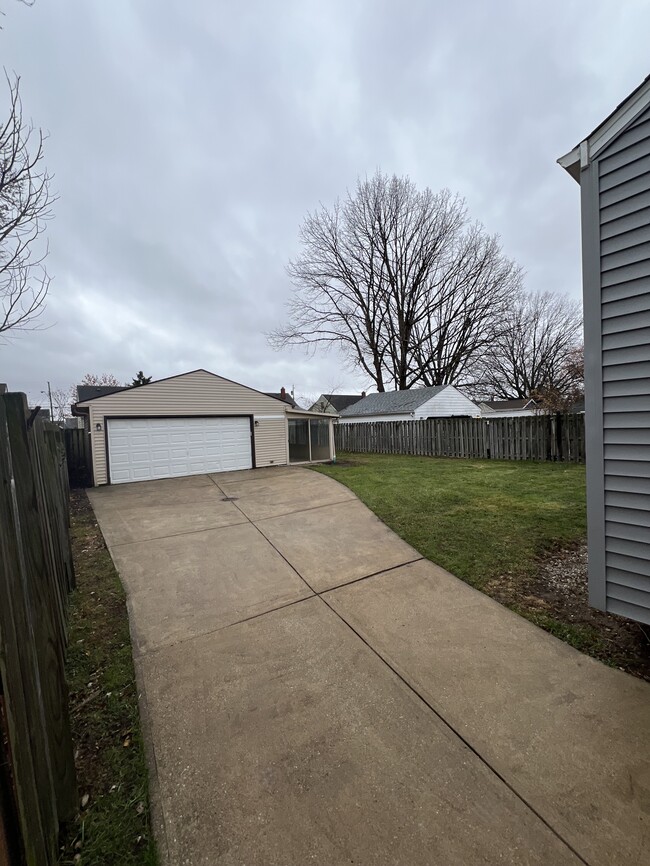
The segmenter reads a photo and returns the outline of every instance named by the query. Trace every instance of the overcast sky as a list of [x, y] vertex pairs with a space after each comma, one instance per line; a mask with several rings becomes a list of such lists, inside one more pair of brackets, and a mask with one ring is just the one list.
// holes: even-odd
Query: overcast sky
[[7, 0], [0, 40], [3, 65], [21, 75], [25, 113], [48, 132], [47, 161], [59, 197], [48, 231], [52, 287], [42, 331], [19, 335], [0, 347], [0, 380], [36, 399], [47, 383], [66, 388], [87, 372], [110, 372], [127, 381], [139, 370], [159, 378], [202, 367], [265, 391], [295, 387], [297, 395], [360, 390], [370, 382], [346, 368], [338, 354], [271, 351], [263, 335], [281, 320], [290, 288], [284, 265], [298, 251], [298, 230], [304, 214], [321, 202], [328, 205], [374, 169], [411, 176], [418, 186], [446, 187], [465, 196], [471, 215], [501, 237], [505, 252], [524, 266], [527, 287], [580, 294], [579, 186], [554, 162], [596, 126], [647, 75], [650, 5], [642, 0], [524, 3], [519, 0], [441, 2], [358, 0], [215, 2], [211, 0], [38, 0], [32, 8]]

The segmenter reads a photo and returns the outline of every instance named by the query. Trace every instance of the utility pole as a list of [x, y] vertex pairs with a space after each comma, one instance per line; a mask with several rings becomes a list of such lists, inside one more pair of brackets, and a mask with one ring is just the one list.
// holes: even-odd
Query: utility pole
[[47, 384], [48, 388], [47, 394], [48, 393], [50, 408], [50, 421], [54, 421], [53, 405], [52, 398], [50, 382], [48, 380]]

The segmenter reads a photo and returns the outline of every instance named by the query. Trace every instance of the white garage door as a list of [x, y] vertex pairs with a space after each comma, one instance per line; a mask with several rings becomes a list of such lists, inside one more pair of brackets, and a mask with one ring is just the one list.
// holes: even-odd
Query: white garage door
[[145, 418], [107, 420], [109, 467], [109, 475], [111, 483], [119, 483], [214, 472], [252, 468], [251, 432], [249, 418]]

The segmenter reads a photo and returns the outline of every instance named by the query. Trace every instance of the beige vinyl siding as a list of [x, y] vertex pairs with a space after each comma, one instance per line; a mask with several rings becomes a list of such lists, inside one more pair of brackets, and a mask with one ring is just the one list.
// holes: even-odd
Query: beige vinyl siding
[[[108, 483], [105, 436], [106, 417], [140, 416], [145, 417], [210, 415], [223, 416], [245, 415], [250, 416], [286, 416], [285, 405], [280, 401], [261, 393], [203, 370], [200, 370], [77, 404], [89, 408], [95, 485]], [[259, 453], [261, 460], [257, 465], [271, 465], [271, 461], [287, 463], [286, 441], [286, 419], [259, 426], [255, 434], [256, 444], [256, 461]], [[281, 448], [278, 441], [281, 424], [284, 432], [285, 440]], [[270, 437], [269, 443], [265, 442], [266, 435]], [[99, 423], [101, 430], [95, 429]]]
[[254, 434], [255, 438], [255, 463], [256, 467], [275, 465], [285, 465], [288, 461], [287, 451], [288, 447], [288, 440], [287, 421], [286, 417], [266, 417], [255, 416]]
[[[107, 483], [106, 439], [105, 439], [103, 415], [98, 412], [94, 412], [91, 407], [90, 414], [91, 445], [94, 481], [95, 486]], [[95, 429], [98, 422], [100, 424], [101, 430]]]

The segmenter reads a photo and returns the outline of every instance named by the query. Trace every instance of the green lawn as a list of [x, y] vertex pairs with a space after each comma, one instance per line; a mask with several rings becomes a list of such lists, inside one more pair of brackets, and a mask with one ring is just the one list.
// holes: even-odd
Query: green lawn
[[329, 475], [347, 486], [399, 535], [425, 556], [478, 588], [482, 588], [490, 579], [508, 574], [525, 575], [533, 570], [536, 557], [547, 551], [582, 540], [586, 533], [585, 492], [585, 470], [583, 465], [504, 461], [468, 460], [403, 456], [340, 454], [336, 464], [316, 467], [316, 471]]

